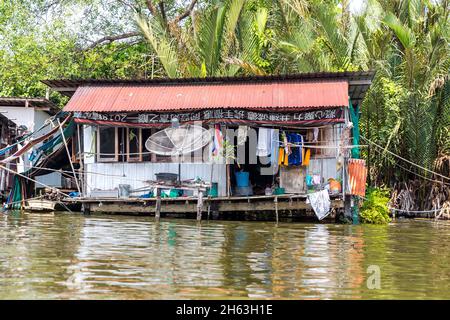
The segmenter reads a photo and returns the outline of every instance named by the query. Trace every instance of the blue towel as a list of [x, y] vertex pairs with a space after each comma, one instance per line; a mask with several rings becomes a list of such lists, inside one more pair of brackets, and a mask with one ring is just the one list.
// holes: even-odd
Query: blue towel
[[[290, 154], [288, 159], [289, 163], [289, 165], [301, 165], [302, 161], [302, 147], [294, 146], [291, 149], [291, 154]], [[296, 133], [288, 133], [287, 136], [287, 141], [295, 145], [303, 145], [303, 138], [300, 134]]]

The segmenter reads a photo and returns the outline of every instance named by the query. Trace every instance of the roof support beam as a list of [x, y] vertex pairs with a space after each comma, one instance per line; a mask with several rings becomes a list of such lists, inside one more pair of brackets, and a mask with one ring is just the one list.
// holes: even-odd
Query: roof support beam
[[372, 84], [372, 80], [350, 80], [349, 83], [349, 85], [370, 85]]

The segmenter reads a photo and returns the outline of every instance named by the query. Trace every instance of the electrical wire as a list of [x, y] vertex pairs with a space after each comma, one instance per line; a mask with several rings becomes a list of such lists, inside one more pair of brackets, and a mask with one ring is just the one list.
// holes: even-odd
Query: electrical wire
[[406, 162], [423, 170], [433, 174], [437, 176], [439, 176], [445, 179], [450, 180], [450, 177], [447, 177], [438, 173], [421, 166], [396, 154], [392, 152], [370, 140], [361, 135], [361, 138], [379, 148], [382, 149], [392, 155]]

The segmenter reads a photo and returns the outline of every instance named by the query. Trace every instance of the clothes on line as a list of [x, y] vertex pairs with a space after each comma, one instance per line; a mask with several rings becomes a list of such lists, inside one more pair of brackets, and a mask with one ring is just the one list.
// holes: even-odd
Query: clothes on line
[[308, 166], [309, 164], [311, 152], [312, 151], [308, 148], [303, 148], [302, 151], [303, 151], [302, 158], [303, 159], [302, 164], [304, 166]]
[[274, 129], [264, 128], [259, 128], [258, 135], [258, 140], [256, 154], [257, 156], [264, 157], [271, 155], [272, 150], [272, 145], [273, 133]]
[[248, 126], [239, 126], [237, 132], [237, 145], [244, 145], [247, 139], [248, 131]]
[[279, 157], [279, 147], [277, 143], [273, 143], [276, 141], [278, 141], [279, 137], [279, 131], [280, 130], [276, 129], [272, 131], [272, 141], [271, 160], [271, 165], [274, 171], [273, 170], [274, 173], [278, 171]]
[[[300, 148], [295, 148], [291, 150], [291, 154], [289, 156], [289, 164], [292, 165], [300, 165], [302, 162], [302, 147], [298, 147]], [[296, 133], [288, 133], [287, 136], [288, 143], [290, 143], [298, 145], [302, 145], [303, 143], [303, 138], [300, 134]]]
[[308, 166], [310, 161], [311, 156], [311, 152], [310, 148], [304, 147], [304, 139], [302, 135], [297, 133], [290, 133], [282, 132], [282, 138], [281, 136], [282, 145], [278, 150], [278, 165], [289, 166], [287, 165], [301, 166]]

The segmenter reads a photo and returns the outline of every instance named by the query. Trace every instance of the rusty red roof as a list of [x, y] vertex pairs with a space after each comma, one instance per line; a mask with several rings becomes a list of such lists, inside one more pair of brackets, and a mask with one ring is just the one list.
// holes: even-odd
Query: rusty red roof
[[212, 83], [144, 84], [87, 84], [79, 86], [63, 111], [92, 112], [126, 112], [149, 111], [168, 111], [225, 108], [260, 109], [296, 109], [328, 107], [338, 107], [348, 105], [348, 82], [343, 80], [309, 82], [301, 81], [276, 82], [223, 83], [217, 84]]

